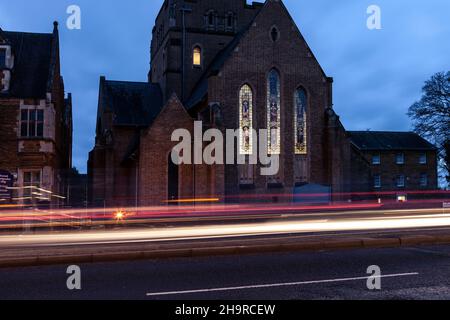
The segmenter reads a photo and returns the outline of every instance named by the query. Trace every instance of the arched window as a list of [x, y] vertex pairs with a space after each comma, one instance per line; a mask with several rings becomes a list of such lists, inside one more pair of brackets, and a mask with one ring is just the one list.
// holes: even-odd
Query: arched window
[[268, 126], [268, 154], [280, 154], [281, 150], [281, 102], [280, 81], [280, 77], [278, 73], [275, 69], [272, 69], [268, 75], [267, 84], [267, 120]]
[[193, 50], [193, 65], [196, 66], [201, 66], [202, 54], [201, 48], [199, 46], [195, 46]]
[[298, 154], [303, 155], [307, 154], [307, 107], [307, 93], [302, 87], [296, 90], [294, 97], [294, 109], [295, 117], [294, 115], [295, 135], [295, 153]]
[[249, 85], [246, 84], [241, 87], [239, 94], [239, 100], [240, 138], [240, 155], [251, 155], [253, 152], [253, 137], [252, 133], [253, 129], [253, 94], [251, 89]]
[[272, 27], [270, 34], [272, 41], [275, 42], [279, 39], [279, 32], [277, 28], [277, 27], [273, 26], [275, 27]]

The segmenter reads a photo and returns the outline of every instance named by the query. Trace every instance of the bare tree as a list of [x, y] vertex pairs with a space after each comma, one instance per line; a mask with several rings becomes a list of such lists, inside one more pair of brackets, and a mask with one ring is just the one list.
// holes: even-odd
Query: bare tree
[[439, 150], [439, 157], [442, 170], [445, 171], [447, 181], [450, 185], [450, 71], [446, 72], [439, 72], [432, 76], [430, 80], [426, 81], [423, 91], [423, 95], [420, 101], [413, 104], [409, 109], [408, 115], [413, 121], [414, 131], [423, 137], [434, 142]]

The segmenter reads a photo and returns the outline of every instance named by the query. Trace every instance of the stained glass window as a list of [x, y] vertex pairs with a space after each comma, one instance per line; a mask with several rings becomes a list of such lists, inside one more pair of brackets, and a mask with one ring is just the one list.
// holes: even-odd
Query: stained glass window
[[294, 99], [295, 115], [295, 153], [298, 154], [303, 155], [307, 154], [307, 95], [305, 89], [297, 89], [295, 95]]
[[251, 89], [247, 84], [241, 87], [239, 95], [239, 106], [240, 132], [240, 155], [251, 155], [253, 151], [253, 138], [252, 134], [253, 124], [253, 94]]
[[281, 103], [280, 78], [278, 73], [274, 68], [269, 74], [267, 84], [267, 109], [268, 131], [268, 154], [280, 154], [281, 150]]

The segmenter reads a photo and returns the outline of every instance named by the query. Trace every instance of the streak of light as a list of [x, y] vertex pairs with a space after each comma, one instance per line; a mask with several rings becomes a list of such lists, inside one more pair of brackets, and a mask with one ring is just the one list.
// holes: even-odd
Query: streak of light
[[395, 219], [387, 218], [383, 214], [371, 220], [362, 219], [356, 216], [351, 218], [336, 217], [327, 219], [312, 219], [306, 220], [299, 218], [286, 221], [280, 220], [251, 223], [245, 222], [229, 224], [218, 223], [207, 226], [162, 227], [155, 229], [131, 229], [115, 231], [92, 231], [80, 233], [73, 232], [53, 234], [34, 234], [19, 236], [4, 235], [0, 237], [0, 246], [5, 247], [12, 245], [29, 245], [44, 244], [53, 245], [100, 244], [169, 241], [247, 237], [272, 235], [299, 234], [313, 234], [327, 232], [337, 232], [387, 230], [398, 230], [445, 227], [450, 227], [450, 214], [437, 214], [414, 217], [407, 215], [401, 215]]
[[220, 202], [220, 198], [199, 198], [195, 199], [188, 199], [172, 200], [168, 200], [162, 202], [164, 203], [200, 203], [217, 202], [215, 203]]

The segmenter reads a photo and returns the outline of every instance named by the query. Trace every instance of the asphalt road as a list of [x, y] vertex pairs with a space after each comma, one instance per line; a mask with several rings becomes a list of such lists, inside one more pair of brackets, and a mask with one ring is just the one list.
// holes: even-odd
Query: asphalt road
[[[0, 269], [0, 300], [17, 299], [122, 299], [178, 300], [205, 299], [339, 299], [450, 299], [450, 246], [433, 246], [416, 248], [382, 249], [305, 253], [262, 254], [258, 255], [162, 260], [81, 265], [81, 281], [82, 289], [78, 291], [69, 291], [66, 286], [66, 266], [12, 269]], [[372, 265], [377, 265], [382, 269], [381, 291], [369, 291], [366, 286], [367, 268]]]

